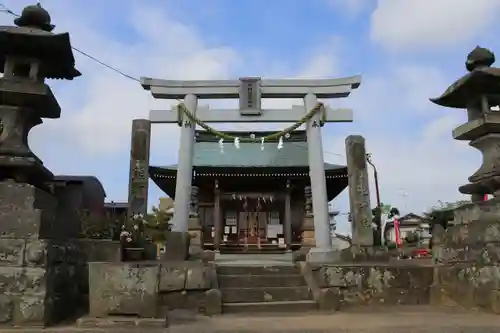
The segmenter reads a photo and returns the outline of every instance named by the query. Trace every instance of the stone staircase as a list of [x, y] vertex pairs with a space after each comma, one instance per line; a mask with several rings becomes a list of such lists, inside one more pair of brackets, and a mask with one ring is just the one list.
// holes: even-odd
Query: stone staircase
[[292, 265], [277, 265], [269, 266], [259, 265], [243, 264], [241, 265], [217, 265], [217, 272], [219, 285], [222, 295], [223, 309], [223, 313], [255, 313], [300, 312], [316, 310], [317, 306], [305, 281], [298, 268]]

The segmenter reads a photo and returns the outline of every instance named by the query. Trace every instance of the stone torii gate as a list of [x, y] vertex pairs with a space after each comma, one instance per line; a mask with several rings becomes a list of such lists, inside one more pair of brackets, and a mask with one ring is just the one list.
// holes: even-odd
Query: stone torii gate
[[[361, 80], [360, 76], [332, 79], [297, 79], [263, 80], [259, 78], [244, 78], [237, 80], [216, 80], [186, 81], [140, 78], [143, 88], [150, 91], [153, 97], [159, 99], [184, 99], [184, 105], [196, 119], [204, 123], [258, 123], [262, 122], [289, 123], [296, 123], [317, 105], [319, 98], [340, 98], [349, 96], [351, 90], [359, 87]], [[353, 112], [349, 109], [334, 109], [324, 106], [307, 121], [306, 126], [310, 180], [311, 181], [316, 247], [309, 252], [309, 261], [329, 261], [336, 250], [332, 246], [328, 212], [328, 207], [321, 130], [321, 123], [326, 122], [353, 122]], [[177, 123], [181, 125], [181, 132], [175, 194], [175, 208], [172, 231], [188, 233], [190, 193], [193, 171], [193, 155], [196, 126], [187, 115], [176, 110], [151, 110], [149, 119], [150, 123]], [[281, 110], [262, 110], [261, 105], [261, 98], [303, 98], [304, 105]], [[207, 106], [198, 106], [198, 99], [239, 99], [239, 110], [222, 109], [211, 109]]]

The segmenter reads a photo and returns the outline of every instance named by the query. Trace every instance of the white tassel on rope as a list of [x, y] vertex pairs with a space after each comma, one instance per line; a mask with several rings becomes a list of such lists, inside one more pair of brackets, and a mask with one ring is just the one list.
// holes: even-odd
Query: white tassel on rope
[[222, 137], [219, 141], [219, 143], [220, 153], [224, 153], [224, 140]]
[[234, 145], [236, 149], [239, 149], [240, 147], [240, 140], [237, 136], [234, 140]]
[[260, 146], [261, 151], [264, 151], [265, 146], [264, 145], [265, 138], [261, 138], [261, 148]]
[[279, 140], [277, 148], [280, 149], [284, 148], [283, 147], [283, 137], [280, 137]]

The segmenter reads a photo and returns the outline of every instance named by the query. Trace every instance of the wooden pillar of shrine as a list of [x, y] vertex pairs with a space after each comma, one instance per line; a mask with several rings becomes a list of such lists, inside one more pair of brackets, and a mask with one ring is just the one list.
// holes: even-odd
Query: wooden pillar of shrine
[[216, 179], [214, 186], [214, 246], [216, 251], [220, 250], [221, 237], [222, 233], [221, 205], [220, 204], [221, 198], [218, 179], [217, 181]]
[[285, 243], [288, 250], [291, 250], [292, 246], [292, 223], [291, 200], [291, 186], [289, 181], [287, 181], [286, 186], [285, 197], [285, 201], [284, 224], [284, 231]]

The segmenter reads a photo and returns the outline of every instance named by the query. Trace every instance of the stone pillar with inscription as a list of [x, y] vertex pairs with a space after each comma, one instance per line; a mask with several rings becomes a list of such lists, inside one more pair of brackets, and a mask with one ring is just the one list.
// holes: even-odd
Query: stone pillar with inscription
[[150, 148], [151, 124], [149, 120], [145, 119], [135, 119], [132, 123], [132, 132], [130, 156], [130, 169], [128, 207], [128, 213], [129, 217], [139, 214], [145, 215], [147, 214], [148, 194], [148, 183], [149, 179], [148, 175]]
[[310, 248], [315, 246], [316, 242], [315, 243], [314, 222], [313, 216], [312, 195], [311, 186], [306, 186], [304, 189], [304, 214], [302, 222], [301, 244], [303, 248]]
[[368, 175], [367, 167], [365, 141], [364, 137], [357, 135], [351, 135], [346, 138], [346, 152], [348, 173], [349, 193], [350, 209], [352, 220], [352, 242], [353, 246], [364, 247], [369, 247], [373, 245], [372, 212], [371, 213]]
[[190, 240], [190, 255], [197, 254], [201, 252], [203, 247], [203, 230], [200, 219], [198, 211], [198, 204], [199, 200], [198, 196], [199, 194], [199, 188], [196, 186], [191, 186], [190, 208], [189, 217], [188, 227], [188, 231], [191, 237]]

